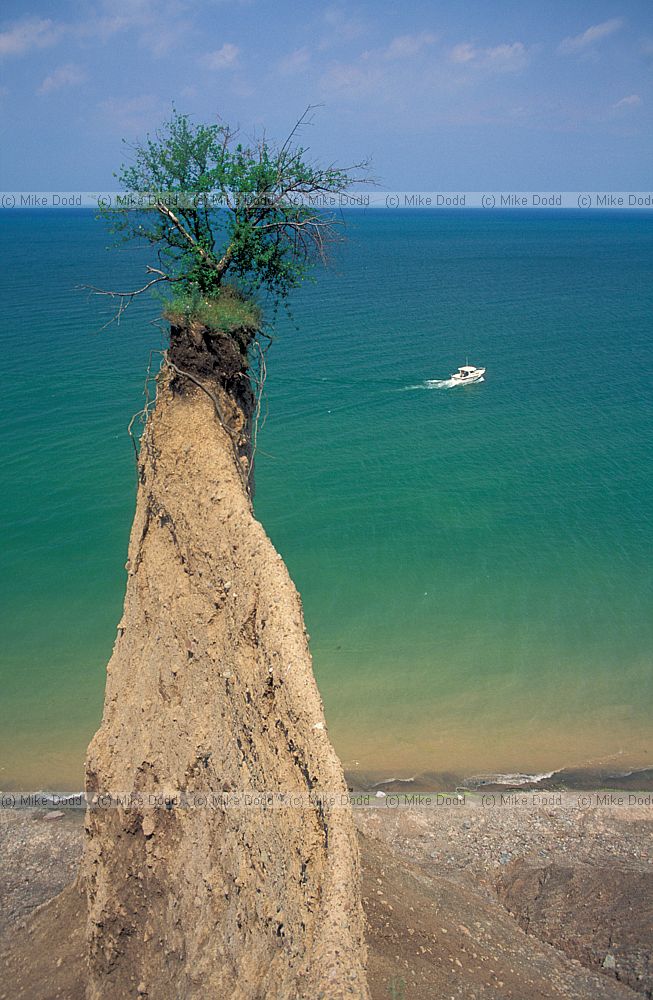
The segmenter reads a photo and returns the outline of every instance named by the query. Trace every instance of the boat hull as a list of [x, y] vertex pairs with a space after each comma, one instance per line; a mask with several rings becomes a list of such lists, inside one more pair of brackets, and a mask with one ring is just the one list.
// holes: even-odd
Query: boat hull
[[457, 373], [451, 374], [451, 381], [458, 385], [464, 385], [482, 381], [484, 377], [486, 369], [479, 369], [469, 376], [463, 377]]

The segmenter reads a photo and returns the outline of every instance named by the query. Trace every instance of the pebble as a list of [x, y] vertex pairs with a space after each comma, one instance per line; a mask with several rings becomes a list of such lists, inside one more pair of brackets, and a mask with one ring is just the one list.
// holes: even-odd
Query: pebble
[[142, 829], [143, 833], [146, 838], [150, 838], [154, 834], [156, 827], [154, 817], [148, 815], [143, 818], [142, 823]]

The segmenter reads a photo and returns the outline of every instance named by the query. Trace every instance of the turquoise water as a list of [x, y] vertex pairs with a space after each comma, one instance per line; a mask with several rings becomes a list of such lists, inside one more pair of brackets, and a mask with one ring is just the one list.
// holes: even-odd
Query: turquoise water
[[[347, 768], [388, 775], [426, 772], [542, 772], [566, 766], [640, 766], [650, 762], [651, 652], [653, 647], [650, 400], [653, 220], [641, 214], [367, 212], [347, 215], [349, 239], [329, 271], [294, 297], [294, 322], [281, 322], [269, 358], [268, 417], [259, 439], [256, 509], [302, 593], [317, 675], [332, 736]], [[120, 614], [136, 474], [126, 423], [139, 407], [149, 352], [164, 345], [155, 303], [135, 303], [120, 327], [96, 332], [108, 313], [73, 287], [82, 282], [114, 286], [139, 280], [144, 259], [137, 251], [108, 252], [102, 227], [89, 212], [3, 214], [0, 233], [4, 355], [2, 430], [3, 553], [0, 784], [79, 786], [85, 745], [100, 719], [104, 671]], [[425, 387], [426, 380], [444, 378], [466, 359], [488, 368], [483, 384], [453, 389]]]

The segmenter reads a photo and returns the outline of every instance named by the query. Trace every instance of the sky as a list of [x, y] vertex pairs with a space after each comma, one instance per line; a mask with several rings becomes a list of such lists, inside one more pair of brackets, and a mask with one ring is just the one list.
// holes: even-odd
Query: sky
[[202, 121], [226, 120], [247, 136], [265, 131], [270, 138], [283, 139], [307, 105], [320, 106], [301, 138], [316, 159], [346, 165], [371, 157], [373, 174], [384, 190], [467, 191], [644, 191], [653, 188], [653, 4], [648, 0], [563, 2], [460, 0], [386, 0], [314, 3], [308, 0], [79, 0], [0, 0], [0, 190], [42, 191], [114, 189], [113, 172], [130, 156], [121, 139], [134, 142], [166, 120], [172, 105]]

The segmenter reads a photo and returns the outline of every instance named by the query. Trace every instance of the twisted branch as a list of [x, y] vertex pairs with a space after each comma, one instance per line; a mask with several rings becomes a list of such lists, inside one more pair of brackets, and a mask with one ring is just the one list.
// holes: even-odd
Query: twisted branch
[[157, 268], [146, 264], [146, 273], [158, 275], [138, 289], [126, 291], [110, 290], [87, 284], [76, 286], [76, 290], [86, 290], [93, 294], [118, 299], [119, 303], [117, 311], [100, 329], [100, 332], [115, 322], [119, 324], [123, 314], [136, 297], [146, 292], [155, 285], [161, 282], [174, 280], [168, 274]]

